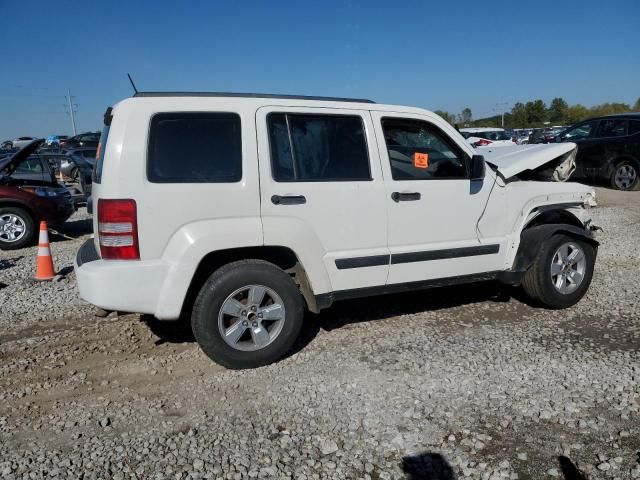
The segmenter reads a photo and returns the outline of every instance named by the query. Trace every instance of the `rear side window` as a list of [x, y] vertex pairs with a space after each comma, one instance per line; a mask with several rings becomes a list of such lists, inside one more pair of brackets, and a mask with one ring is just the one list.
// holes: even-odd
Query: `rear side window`
[[101, 182], [101, 178], [103, 169], [104, 159], [106, 146], [110, 128], [110, 125], [105, 125], [103, 129], [101, 134], [96, 152], [96, 163], [93, 174], [93, 182], [98, 184]]
[[240, 181], [242, 176], [241, 122], [239, 115], [233, 113], [211, 112], [181, 112], [177, 113], [161, 113], [154, 115], [151, 121], [147, 160], [147, 179], [154, 183], [226, 183]]
[[626, 136], [627, 125], [627, 121], [624, 119], [607, 119], [601, 121], [599, 130], [598, 137], [615, 137]]
[[268, 123], [273, 179], [279, 182], [358, 181], [371, 180], [368, 152], [362, 117], [346, 115], [318, 115], [279, 113], [268, 115]]

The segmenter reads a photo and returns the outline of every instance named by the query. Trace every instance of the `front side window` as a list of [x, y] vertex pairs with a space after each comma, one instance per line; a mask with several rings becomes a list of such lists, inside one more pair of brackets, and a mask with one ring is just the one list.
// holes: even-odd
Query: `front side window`
[[30, 173], [32, 174], [35, 173], [39, 174], [44, 172], [43, 167], [41, 161], [39, 157], [31, 156], [17, 166], [14, 173], [23, 173], [21, 174]]
[[242, 145], [240, 116], [234, 113], [206, 112], [178, 112], [174, 113], [160, 113], [153, 116], [151, 121], [147, 160], [147, 179], [154, 183], [227, 183], [240, 181], [242, 176]]
[[363, 121], [359, 116], [340, 115], [283, 113], [271, 113], [267, 119], [269, 135], [273, 179], [279, 182], [358, 181], [371, 180], [368, 152]]
[[409, 119], [383, 118], [382, 124], [393, 180], [400, 180], [463, 179], [467, 178], [466, 155], [442, 132], [434, 126], [424, 121]]
[[624, 119], [608, 119], [600, 121], [600, 127], [597, 137], [615, 137], [626, 136], [627, 125], [627, 121]]
[[640, 120], [630, 120], [629, 123], [629, 135], [634, 135], [638, 133], [640, 133]]
[[596, 127], [598, 122], [596, 121], [592, 121], [581, 124], [567, 131], [564, 135], [564, 139], [571, 141], [571, 140], [575, 140], [584, 139], [594, 136]]

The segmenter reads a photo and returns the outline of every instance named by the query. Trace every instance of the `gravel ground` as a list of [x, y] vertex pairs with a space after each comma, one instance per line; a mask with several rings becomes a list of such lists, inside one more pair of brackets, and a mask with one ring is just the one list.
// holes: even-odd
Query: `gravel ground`
[[640, 191], [625, 194], [599, 189], [600, 206], [592, 212], [596, 223], [604, 228], [594, 281], [586, 298], [574, 308], [559, 312], [529, 307], [517, 291], [491, 283], [344, 302], [318, 315], [309, 315], [305, 335], [291, 355], [274, 365], [250, 371], [226, 371], [204, 357], [185, 326], [131, 315], [94, 318], [93, 309], [76, 297], [72, 257], [91, 227], [85, 213], [76, 214], [63, 232], [75, 241], [56, 235], [52, 247], [57, 267], [67, 274], [58, 282], [32, 283], [35, 249], [0, 253], [0, 306], [0, 478], [156, 478], [437, 479], [640, 478], [640, 301], [638, 297], [640, 262]]

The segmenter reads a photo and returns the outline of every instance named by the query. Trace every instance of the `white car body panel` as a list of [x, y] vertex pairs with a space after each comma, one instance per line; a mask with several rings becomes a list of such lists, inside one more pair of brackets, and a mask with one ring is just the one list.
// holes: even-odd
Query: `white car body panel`
[[513, 264], [520, 241], [520, 231], [536, 216], [537, 212], [543, 210], [547, 207], [561, 207], [575, 215], [583, 222], [587, 220], [583, 206], [591, 207], [596, 205], [595, 193], [592, 187], [576, 183], [548, 182], [525, 181], [507, 183], [504, 188], [505, 196], [508, 200], [508, 228], [511, 232], [509, 248], [504, 259], [504, 268], [509, 269]]
[[[494, 172], [488, 172], [484, 181], [471, 182], [467, 179], [435, 180], [393, 180], [381, 120], [383, 116], [424, 121], [434, 125], [446, 133], [447, 124], [431, 116], [399, 112], [395, 113], [372, 111], [377, 133], [378, 149], [381, 153], [386, 189], [388, 243], [391, 256], [445, 249], [471, 248], [484, 245], [499, 245], [499, 251], [495, 254], [391, 264], [387, 284], [410, 282], [499, 270], [503, 263], [502, 254], [506, 240], [505, 202], [491, 202], [483, 219], [483, 237], [479, 238], [476, 227], [489, 197], [495, 178]], [[394, 202], [390, 195], [394, 192], [418, 192], [421, 196], [420, 200], [408, 202]], [[450, 136], [462, 150], [467, 150], [468, 146], [461, 135]]]
[[[161, 319], [178, 318], [189, 286], [200, 261], [209, 253], [238, 247], [283, 246], [293, 250], [305, 271], [314, 294], [509, 269], [513, 263], [522, 228], [535, 209], [560, 203], [570, 210], [592, 200], [593, 189], [577, 184], [545, 182], [506, 182], [488, 168], [485, 180], [392, 181], [389, 161], [379, 121], [382, 115], [421, 119], [437, 126], [470, 157], [481, 152], [507, 178], [537, 167], [573, 148], [572, 144], [547, 145], [475, 150], [453, 127], [432, 112], [417, 108], [388, 105], [312, 100], [239, 97], [166, 97], [131, 98], [114, 105], [101, 182], [92, 184], [95, 209], [100, 199], [132, 198], [136, 200], [141, 260], [96, 260], [77, 267], [80, 297], [102, 308], [152, 314]], [[372, 180], [355, 182], [274, 182], [271, 172], [266, 116], [270, 111], [338, 113], [360, 115], [365, 125]], [[150, 118], [157, 112], [234, 112], [241, 116], [242, 144], [242, 181], [235, 183], [150, 183], [145, 173]], [[338, 270], [335, 259], [472, 247], [498, 244], [499, 250], [495, 254]], [[308, 199], [305, 205], [274, 205], [270, 200], [273, 195], [302, 194]], [[422, 202], [392, 202], [389, 193], [405, 189], [422, 192]], [[97, 214], [93, 229], [97, 232]]]
[[[384, 255], [388, 255], [384, 186], [371, 118], [367, 110], [336, 108], [266, 106], [257, 110], [256, 119], [261, 175], [261, 209], [265, 245], [289, 245], [304, 265], [314, 292], [325, 293], [331, 291], [385, 284], [389, 265], [366, 268], [337, 269], [335, 259]], [[267, 124], [267, 115], [279, 112], [310, 114], [336, 114], [360, 116], [364, 124], [370, 162], [372, 181], [302, 182], [277, 182], [272, 178]], [[300, 205], [274, 205], [271, 200], [272, 195], [304, 195], [307, 203]], [[327, 272], [327, 279], [315, 277], [314, 272], [323, 270]], [[321, 259], [324, 265], [315, 265]]]

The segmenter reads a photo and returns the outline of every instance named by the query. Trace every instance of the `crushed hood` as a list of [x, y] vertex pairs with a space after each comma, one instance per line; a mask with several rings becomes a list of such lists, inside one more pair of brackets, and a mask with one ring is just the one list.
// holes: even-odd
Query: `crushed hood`
[[561, 181], [566, 181], [575, 169], [575, 158], [577, 151], [576, 143], [567, 143], [504, 146], [496, 148], [485, 147], [481, 150], [486, 162], [495, 167], [504, 178], [508, 179], [524, 172], [531, 172], [549, 167], [553, 169], [550, 180]]

